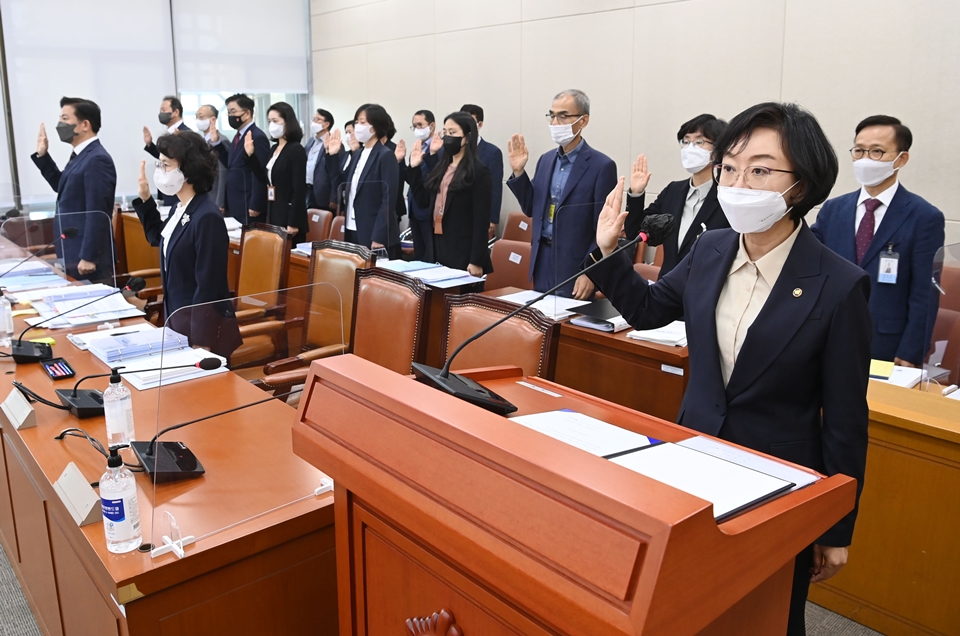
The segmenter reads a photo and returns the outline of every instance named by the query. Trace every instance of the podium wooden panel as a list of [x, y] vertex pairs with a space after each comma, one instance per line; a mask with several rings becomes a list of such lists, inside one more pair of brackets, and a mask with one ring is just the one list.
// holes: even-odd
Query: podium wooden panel
[[[443, 636], [503, 634], [708, 635], [738, 633], [782, 635], [785, 628], [792, 566], [796, 554], [853, 508], [855, 481], [843, 476], [827, 477], [718, 525], [709, 503], [545, 436], [349, 354], [313, 363], [293, 436], [295, 452], [334, 477], [341, 636], [402, 634], [406, 624], [433, 616], [444, 625], [457, 624]], [[523, 378], [515, 367], [479, 371], [472, 376], [517, 405], [521, 414], [568, 408], [665, 441], [679, 441], [692, 436], [686, 429], [537, 378]]]

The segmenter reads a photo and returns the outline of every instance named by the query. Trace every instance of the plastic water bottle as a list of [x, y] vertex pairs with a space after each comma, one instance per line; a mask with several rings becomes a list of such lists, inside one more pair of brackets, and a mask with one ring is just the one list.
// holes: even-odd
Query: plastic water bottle
[[0, 288], [0, 347], [10, 346], [14, 331], [13, 317], [11, 304], [7, 298], [3, 294], [2, 288]]
[[107, 547], [110, 552], [121, 554], [132, 551], [141, 545], [142, 539], [135, 476], [124, 466], [117, 447], [110, 447], [110, 454], [107, 464], [107, 470], [100, 479], [99, 485], [102, 511]]
[[110, 385], [103, 393], [104, 410], [106, 423], [108, 446], [129, 445], [134, 437], [134, 420], [131, 391], [122, 384], [118, 369], [113, 369], [110, 379]]

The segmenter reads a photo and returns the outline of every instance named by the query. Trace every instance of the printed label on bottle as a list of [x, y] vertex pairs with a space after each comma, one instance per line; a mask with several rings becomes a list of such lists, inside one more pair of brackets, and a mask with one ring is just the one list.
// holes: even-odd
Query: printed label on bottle
[[[136, 493], [128, 497], [115, 499], [101, 498], [101, 508], [104, 519], [105, 533], [108, 541], [119, 542], [131, 540], [139, 534], [140, 524]], [[129, 519], [127, 514], [129, 511]]]

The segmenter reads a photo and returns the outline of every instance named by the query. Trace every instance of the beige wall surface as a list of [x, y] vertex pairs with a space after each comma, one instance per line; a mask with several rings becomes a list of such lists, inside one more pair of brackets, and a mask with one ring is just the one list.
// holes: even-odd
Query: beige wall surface
[[[960, 2], [953, 0], [452, 0], [311, 0], [314, 105], [332, 110], [340, 127], [362, 102], [379, 102], [391, 113], [403, 138], [410, 142], [409, 120], [417, 109], [430, 109], [440, 118], [469, 101], [485, 107], [484, 138], [505, 150], [510, 134], [523, 133], [531, 150], [530, 172], [538, 155], [553, 147], [544, 117], [556, 92], [579, 87], [591, 97], [591, 122], [584, 135], [592, 146], [614, 158], [622, 175], [641, 151], [649, 157], [653, 192], [684, 176], [675, 135], [682, 122], [705, 111], [727, 119], [754, 103], [767, 100], [798, 101], [818, 117], [840, 158], [841, 170], [833, 196], [857, 189], [848, 158], [855, 126], [861, 118], [879, 113], [897, 116], [915, 133], [910, 162], [902, 171], [902, 184], [940, 208], [947, 218], [947, 243], [960, 242], [960, 207], [950, 200], [960, 181], [960, 40], [954, 32], [960, 21]], [[505, 187], [503, 210], [517, 209], [516, 201]]]

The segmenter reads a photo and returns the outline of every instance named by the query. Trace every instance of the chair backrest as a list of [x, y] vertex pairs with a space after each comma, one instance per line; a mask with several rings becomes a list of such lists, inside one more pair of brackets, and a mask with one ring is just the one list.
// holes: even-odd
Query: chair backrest
[[[536, 309], [526, 308], [518, 314], [467, 346], [458, 354], [451, 366], [452, 370], [508, 365], [522, 367], [524, 375], [537, 376], [552, 380], [554, 376], [560, 324], [547, 318]], [[461, 343], [474, 334], [518, 308], [516, 304], [493, 297], [475, 294], [447, 296], [445, 300], [445, 318], [441, 344], [441, 359], [445, 360]]]
[[319, 209], [307, 209], [308, 223], [308, 231], [306, 237], [306, 241], [313, 242], [323, 241], [329, 238], [333, 217], [332, 211]]
[[[283, 228], [271, 225], [257, 223], [243, 228], [240, 244], [240, 269], [237, 288], [238, 309], [251, 308], [262, 308], [264, 302], [268, 306], [276, 305], [277, 299], [276, 291], [284, 288], [290, 253], [289, 236]], [[242, 296], [257, 295], [257, 304], [244, 303]]]
[[532, 289], [532, 282], [529, 278], [531, 247], [531, 243], [504, 239], [502, 239], [494, 243], [491, 254], [491, 258], [493, 270], [487, 277], [484, 289], [488, 291], [510, 287], [516, 287], [522, 289]]
[[635, 271], [648, 280], [657, 281], [659, 276], [660, 268], [659, 266], [642, 263], [635, 263], [634, 266]]
[[333, 218], [331, 224], [330, 229], [329, 240], [344, 241], [345, 235], [344, 229], [345, 217], [341, 215]]
[[944, 266], [941, 277], [940, 285], [947, 295], [941, 295], [939, 306], [945, 308], [955, 311], [960, 311], [960, 267], [954, 266]]
[[530, 243], [532, 238], [532, 220], [521, 212], [517, 211], [508, 213], [506, 223], [501, 239], [518, 241]]
[[384, 268], [372, 267], [357, 270], [354, 296], [353, 321], [351, 336], [351, 353], [401, 374], [411, 374], [413, 362], [422, 360], [426, 347], [425, 331], [426, 321], [426, 309], [429, 304], [430, 291], [422, 281]]
[[634, 264], [645, 263], [644, 259], [647, 245], [645, 241], [639, 242], [636, 247], [636, 251], [634, 255]]
[[[353, 321], [355, 278], [357, 270], [372, 267], [375, 260], [370, 250], [365, 247], [339, 241], [328, 240], [313, 243], [309, 276], [310, 287], [307, 314], [304, 319], [304, 329], [303, 350], [335, 344], [350, 344]], [[328, 283], [328, 285], [317, 285], [317, 283]]]
[[656, 247], [654, 260], [653, 264], [659, 268], [662, 265], [664, 257], [664, 249], [662, 245]]
[[124, 227], [121, 206], [117, 203], [112, 215], [112, 225], [114, 245], [114, 263], [115, 271], [118, 275], [129, 271], [127, 263]]

